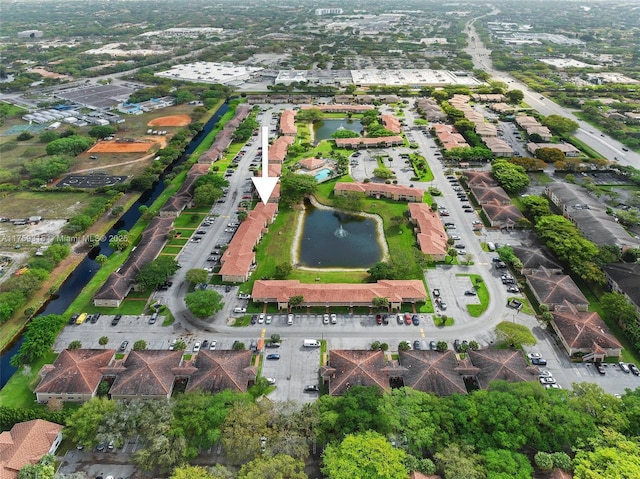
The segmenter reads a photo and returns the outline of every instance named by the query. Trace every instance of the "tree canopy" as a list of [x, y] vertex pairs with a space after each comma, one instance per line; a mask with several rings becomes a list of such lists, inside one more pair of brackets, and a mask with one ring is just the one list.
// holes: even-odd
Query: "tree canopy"
[[178, 270], [179, 266], [173, 257], [167, 256], [159, 256], [159, 257], [143, 266], [136, 277], [137, 284], [144, 290], [152, 290], [157, 288], [166, 282], [167, 278], [173, 275]]
[[216, 291], [212, 290], [198, 290], [188, 293], [185, 297], [185, 302], [190, 311], [197, 317], [203, 319], [211, 316], [216, 312], [221, 310], [224, 304], [222, 301], [222, 295]]

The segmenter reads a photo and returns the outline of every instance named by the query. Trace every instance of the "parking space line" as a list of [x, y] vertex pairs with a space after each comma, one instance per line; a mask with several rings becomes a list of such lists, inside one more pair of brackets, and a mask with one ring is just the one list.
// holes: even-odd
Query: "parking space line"
[[266, 328], [262, 328], [261, 333], [261, 338], [264, 338], [266, 334]]
[[424, 332], [424, 329], [422, 328], [420, 328], [420, 333], [422, 338], [425, 338], [426, 336]]

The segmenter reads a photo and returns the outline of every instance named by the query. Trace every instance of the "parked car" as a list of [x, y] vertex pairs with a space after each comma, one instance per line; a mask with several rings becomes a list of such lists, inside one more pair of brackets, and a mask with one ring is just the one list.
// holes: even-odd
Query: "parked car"
[[402, 325], [404, 322], [403, 315], [401, 314], [397, 314], [396, 317], [397, 323], [398, 325]]
[[266, 357], [267, 360], [279, 360], [280, 358], [280, 354], [274, 353], [270, 354], [269, 353]]
[[477, 294], [475, 290], [467, 290], [463, 293], [466, 295], [472, 296], [476, 296]]
[[200, 348], [201, 348], [201, 344], [200, 342], [196, 342], [195, 344], [194, 342], [193, 351], [194, 353], [199, 352]]
[[258, 324], [263, 324], [265, 319], [265, 315], [264, 313], [260, 313], [258, 319]]
[[412, 322], [412, 317], [410, 313], [404, 313], [404, 321], [406, 325], [410, 325]]
[[413, 343], [413, 349], [416, 350], [421, 350], [422, 348], [422, 346], [420, 340], [415, 340]]
[[205, 339], [202, 343], [201, 348], [203, 349], [207, 349], [209, 345], [209, 341]]
[[437, 344], [435, 340], [431, 340], [429, 344], [430, 349], [432, 350], [436, 350], [437, 348]]
[[533, 358], [531, 361], [533, 365], [539, 366], [543, 366], [547, 365], [547, 361], [545, 359], [541, 358]]
[[631, 363], [629, 363], [628, 366], [632, 374], [639, 376], [640, 374], [640, 370], [635, 364]]
[[604, 366], [600, 362], [596, 362], [595, 365], [596, 369], [598, 372], [598, 373], [602, 375], [606, 374], [606, 371]]
[[419, 315], [415, 314], [412, 317], [412, 323], [417, 326], [420, 324]]
[[389, 315], [387, 314], [383, 314], [382, 317], [382, 324], [384, 325], [388, 325], [389, 323]]
[[381, 314], [377, 314], [376, 317], [376, 324], [378, 325], [382, 325], [382, 316]]
[[119, 351], [124, 352], [126, 349], [129, 343], [126, 339], [125, 341], [123, 341], [119, 347]]
[[440, 290], [436, 288], [437, 289], [433, 289], [432, 293], [435, 298], [440, 297]]
[[306, 385], [304, 388], [304, 392], [319, 392], [320, 389], [318, 385]]
[[630, 373], [630, 369], [627, 364], [624, 363], [624, 362], [620, 362], [618, 363], [621, 370], [625, 373]]
[[278, 342], [268, 341], [270, 342], [266, 342], [265, 347], [268, 348], [279, 348], [281, 344]]
[[543, 377], [539, 377], [539, 379], [540, 383], [544, 385], [551, 384], [555, 384], [556, 382], [555, 378], [549, 376], [545, 376]]
[[325, 313], [323, 316], [323, 324], [329, 324], [330, 320], [330, 318], [329, 314]]
[[455, 339], [453, 344], [454, 348], [454, 349], [457, 353], [460, 349], [461, 341], [459, 339]]
[[209, 350], [215, 350], [217, 345], [217, 341], [215, 340], [210, 341]]
[[258, 316], [255, 314], [254, 313], [251, 317], [250, 322], [253, 326], [254, 325], [256, 324], [258, 320]]
[[288, 314], [287, 319], [287, 325], [293, 325], [294, 319], [294, 315], [292, 314]]
[[335, 314], [331, 314], [331, 324], [336, 324], [337, 322], [337, 315]]

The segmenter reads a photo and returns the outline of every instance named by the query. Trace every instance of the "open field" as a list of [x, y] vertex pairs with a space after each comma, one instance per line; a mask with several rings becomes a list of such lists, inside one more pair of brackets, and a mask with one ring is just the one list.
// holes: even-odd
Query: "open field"
[[66, 219], [80, 212], [95, 196], [94, 194], [81, 192], [42, 192], [23, 191], [5, 195], [0, 202], [0, 217], [5, 217], [18, 218], [39, 215], [46, 219]]
[[165, 126], [169, 127], [180, 126], [185, 126], [191, 124], [191, 116], [184, 114], [179, 115], [173, 115], [160, 117], [152, 120], [148, 122], [148, 126]]
[[100, 141], [88, 150], [89, 153], [130, 153], [134, 152], [141, 153], [146, 153], [156, 142], [136, 141], [132, 142], [114, 141]]

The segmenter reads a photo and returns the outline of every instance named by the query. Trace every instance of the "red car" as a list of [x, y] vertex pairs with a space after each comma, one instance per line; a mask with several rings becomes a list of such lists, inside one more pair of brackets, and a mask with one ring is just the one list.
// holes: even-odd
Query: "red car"
[[407, 313], [404, 313], [404, 318], [406, 326], [407, 325], [411, 325], [412, 323], [412, 318], [411, 314]]
[[379, 314], [377, 314], [376, 317], [376, 323], [377, 325], [381, 325], [382, 323], [382, 316]]

